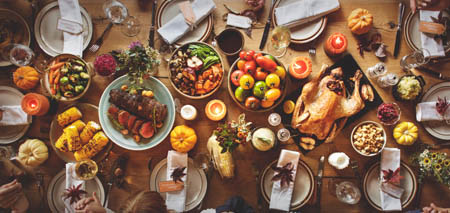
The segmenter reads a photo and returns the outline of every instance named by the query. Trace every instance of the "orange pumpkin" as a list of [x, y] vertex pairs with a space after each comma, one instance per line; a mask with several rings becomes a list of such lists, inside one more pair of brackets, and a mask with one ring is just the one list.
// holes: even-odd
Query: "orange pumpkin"
[[179, 125], [181, 126], [177, 126], [171, 131], [170, 136], [170, 141], [173, 149], [174, 149], [179, 152], [185, 153], [193, 149], [197, 141], [197, 136], [194, 129], [191, 128], [185, 125]]
[[16, 69], [16, 70], [13, 74], [13, 80], [16, 86], [22, 89], [30, 89], [34, 88], [37, 84], [39, 80], [39, 73], [33, 68], [29, 66], [24, 66]]
[[367, 33], [372, 27], [373, 23], [373, 16], [368, 10], [360, 8], [359, 8], [352, 11], [348, 18], [348, 26], [352, 32], [353, 33], [359, 35]]
[[300, 56], [295, 58], [294, 58], [293, 62], [290, 64], [289, 69], [289, 74], [293, 77], [297, 79], [303, 79], [308, 77], [312, 71], [312, 64], [311, 60], [307, 57]]

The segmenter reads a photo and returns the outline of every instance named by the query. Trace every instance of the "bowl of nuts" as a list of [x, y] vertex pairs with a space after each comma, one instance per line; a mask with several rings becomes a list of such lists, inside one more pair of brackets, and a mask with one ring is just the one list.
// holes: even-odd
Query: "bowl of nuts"
[[181, 46], [174, 51], [168, 63], [169, 65], [169, 76], [171, 84], [177, 92], [186, 97], [192, 99], [202, 99], [210, 96], [220, 88], [224, 78], [223, 61], [217, 51], [211, 45], [201, 42], [190, 42]]
[[351, 144], [355, 151], [364, 156], [374, 156], [380, 153], [384, 149], [386, 142], [386, 133], [384, 129], [381, 124], [373, 121], [365, 121], [355, 126], [351, 134]]

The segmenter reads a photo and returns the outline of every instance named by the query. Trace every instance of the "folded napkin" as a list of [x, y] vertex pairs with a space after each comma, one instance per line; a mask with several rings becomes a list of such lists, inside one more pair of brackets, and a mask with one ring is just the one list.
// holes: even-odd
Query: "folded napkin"
[[[85, 181], [77, 179], [77, 176], [75, 172], [75, 163], [67, 163], [66, 166], [66, 189], [68, 189], [70, 187], [75, 187], [79, 185], [80, 184], [82, 184], [80, 188], [80, 189], [85, 190]], [[64, 198], [62, 195], [62, 199], [65, 205], [65, 213], [71, 213], [75, 212], [74, 209], [75, 204], [76, 206], [76, 202], [71, 205], [70, 202], [70, 198], [64, 200]]]
[[444, 117], [440, 114], [437, 112], [436, 107], [436, 102], [425, 102], [417, 104], [416, 109], [416, 118], [418, 122], [427, 121], [443, 121], [445, 116], [445, 118], [450, 119], [450, 108], [447, 109]]
[[[290, 182], [288, 186], [281, 187], [281, 182], [279, 179], [278, 181], [274, 181], [270, 201], [270, 209], [275, 209], [285, 211], [289, 211], [290, 207], [291, 200], [294, 187], [294, 182]], [[296, 174], [298, 162], [300, 157], [300, 152], [291, 151], [283, 149], [280, 154], [279, 161], [278, 159], [277, 167], [282, 167], [289, 163], [291, 163], [293, 167], [293, 180], [295, 181]]]
[[[443, 46], [442, 40], [437, 41], [433, 38], [434, 36], [435, 35], [428, 34], [421, 32], [420, 31], [422, 46], [422, 48], [427, 49], [429, 52], [431, 57], [434, 57], [445, 56], [445, 52]], [[421, 10], [419, 11], [420, 19], [421, 21], [432, 22], [434, 21], [430, 18], [432, 17], [436, 17], [437, 18], [440, 12], [441, 11], [433, 11]]]
[[185, 208], [186, 195], [187, 187], [186, 180], [187, 182], [188, 161], [188, 157], [187, 153], [180, 153], [172, 150], [168, 152], [167, 161], [167, 180], [172, 180], [171, 175], [174, 170], [178, 168], [187, 167], [184, 171], [185, 175], [181, 179], [185, 184], [184, 188], [179, 191], [167, 192], [166, 197], [166, 204], [168, 209], [173, 210], [177, 212], [183, 212]]
[[232, 26], [240, 28], [246, 29], [251, 27], [252, 21], [249, 17], [237, 15], [230, 13], [228, 13], [227, 20], [227, 24], [228, 26]]
[[[384, 148], [381, 154], [380, 176], [380, 180], [383, 181], [384, 179], [383, 170], [390, 170], [394, 171], [400, 168], [400, 149], [396, 148]], [[383, 211], [401, 211], [402, 207], [401, 200], [392, 196], [387, 193], [383, 192], [380, 187], [381, 203], [381, 207]]]
[[0, 109], [2, 111], [2, 115], [0, 121], [0, 126], [6, 126], [25, 125], [31, 123], [31, 115], [30, 117], [22, 110], [21, 106], [1, 106]]
[[280, 7], [276, 8], [275, 11], [276, 20], [278, 25], [283, 25], [289, 27], [293, 27], [312, 21], [335, 11], [337, 11], [340, 7], [339, 0], [299, 0], [299, 1]]
[[[175, 42], [192, 29], [190, 25], [186, 23], [185, 19], [183, 15], [180, 10], [179, 15], [177, 15], [172, 19], [160, 28], [159, 27], [158, 32], [169, 45]], [[191, 4], [196, 20], [194, 26], [198, 24], [206, 17], [216, 8], [215, 4], [213, 0], [196, 0]]]
[[[63, 19], [77, 23], [83, 25], [82, 19], [80, 11], [80, 8], [78, 0], [58, 0], [61, 17]], [[83, 45], [84, 44], [83, 33], [74, 34], [67, 32], [63, 32], [64, 40], [63, 49], [63, 53], [67, 53], [75, 55], [82, 57]]]

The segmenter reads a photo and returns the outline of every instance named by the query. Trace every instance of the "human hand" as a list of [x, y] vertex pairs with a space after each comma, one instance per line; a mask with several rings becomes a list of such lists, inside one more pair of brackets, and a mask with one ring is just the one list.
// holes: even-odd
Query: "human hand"
[[430, 206], [424, 207], [423, 210], [424, 213], [450, 213], [450, 209], [448, 208], [442, 208], [438, 207], [433, 203], [431, 203]]
[[0, 208], [9, 208], [19, 199], [22, 194], [22, 185], [16, 180], [15, 180], [11, 182], [0, 186]]
[[442, 10], [450, 6], [450, 1], [446, 0], [410, 0], [410, 7], [413, 12], [416, 12], [417, 9], [432, 10], [433, 10], [437, 11]]
[[104, 209], [102, 205], [102, 204], [99, 200], [96, 194], [96, 192], [92, 192], [92, 197], [82, 199], [76, 203], [75, 210], [76, 213], [106, 213], [105, 207]]

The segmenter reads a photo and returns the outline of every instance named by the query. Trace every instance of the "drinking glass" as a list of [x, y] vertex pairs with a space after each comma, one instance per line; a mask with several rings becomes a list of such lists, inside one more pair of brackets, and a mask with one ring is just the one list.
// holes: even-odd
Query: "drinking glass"
[[291, 38], [290, 29], [284, 26], [278, 26], [273, 29], [273, 30], [270, 37], [270, 44], [268, 48], [269, 53], [278, 58], [283, 57], [287, 51], [287, 47], [289, 46]]
[[359, 189], [353, 182], [347, 181], [339, 181], [333, 178], [334, 179], [331, 179], [328, 185], [328, 189], [330, 193], [338, 198], [338, 200], [344, 203], [351, 204], [357, 204], [359, 201], [361, 197], [361, 193]]
[[128, 11], [126, 7], [120, 2], [116, 0], [107, 0], [103, 5], [103, 9], [106, 15], [111, 22], [115, 24], [119, 24], [123, 22], [127, 17], [128, 15]]
[[272, 126], [279, 126], [277, 125], [281, 124], [282, 119], [280, 114], [276, 113], [271, 113], [268, 117], [268, 123]]
[[76, 163], [75, 168], [75, 172], [77, 176], [78, 179], [83, 180], [88, 180], [93, 179], [96, 175], [98, 171], [98, 167], [95, 161], [94, 161], [90, 159], [84, 159], [86, 160], [79, 161]]
[[140, 22], [136, 17], [132, 16], [128, 16], [124, 21], [122, 24], [121, 28], [121, 32], [127, 36], [132, 37], [137, 35], [140, 31]]
[[11, 63], [17, 66], [25, 66], [30, 65], [34, 57], [34, 52], [27, 46], [20, 44], [14, 44], [14, 45], [9, 52], [9, 59]]
[[408, 70], [419, 67], [428, 63], [430, 59], [429, 56], [430, 56], [430, 52], [426, 49], [424, 49], [422, 48], [415, 51], [411, 54], [405, 56], [401, 59], [400, 64], [403, 69]]
[[279, 129], [277, 133], [277, 137], [280, 142], [284, 142], [288, 141], [291, 137], [291, 134], [289, 130], [285, 128], [281, 128], [283, 129]]

